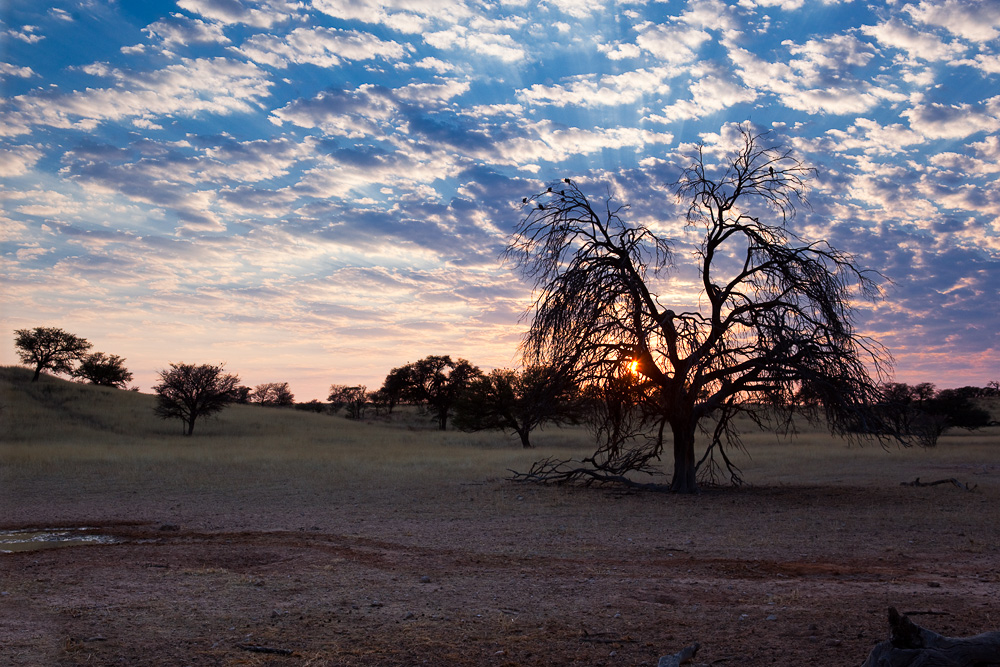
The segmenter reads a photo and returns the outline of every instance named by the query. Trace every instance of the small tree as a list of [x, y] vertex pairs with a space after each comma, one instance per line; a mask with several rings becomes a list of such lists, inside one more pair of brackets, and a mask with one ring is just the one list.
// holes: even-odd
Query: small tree
[[133, 375], [124, 365], [125, 358], [115, 355], [108, 355], [102, 352], [98, 352], [84, 356], [75, 370], [72, 371], [73, 376], [89, 382], [95, 385], [126, 389], [129, 382], [133, 379]]
[[92, 346], [87, 340], [68, 333], [59, 328], [37, 327], [33, 329], [15, 329], [15, 344], [21, 363], [34, 367], [33, 383], [38, 380], [42, 371], [47, 369], [57, 374], [62, 373], [71, 374], [73, 370], [73, 363], [81, 359]]
[[362, 419], [367, 406], [369, 397], [366, 386], [362, 385], [355, 386], [331, 384], [328, 400], [334, 413], [344, 408], [346, 417], [353, 420]]
[[456, 403], [454, 421], [456, 427], [464, 431], [476, 431], [494, 429], [511, 431], [517, 434], [524, 449], [532, 446], [529, 439], [530, 432], [546, 422], [556, 424], [574, 421], [578, 415], [575, 386], [562, 374], [550, 367], [534, 366], [518, 371], [507, 369], [495, 369], [488, 374], [473, 379], [466, 391], [462, 393]]
[[674, 470], [670, 488], [678, 492], [696, 492], [699, 462], [695, 454], [695, 432], [711, 417], [709, 454], [740, 442], [735, 417], [740, 414], [775, 428], [790, 428], [796, 395], [813, 396], [811, 416], [823, 417], [836, 434], [888, 437], [889, 425], [875, 408], [881, 400], [880, 381], [890, 368], [890, 356], [881, 345], [854, 329], [853, 304], [881, 297], [877, 274], [861, 270], [853, 257], [824, 243], [801, 240], [787, 225], [803, 198], [804, 182], [813, 172], [787, 151], [745, 125], [737, 127], [735, 146], [716, 163], [701, 147], [673, 187], [679, 201], [688, 203], [687, 223], [704, 234], [691, 268], [700, 294], [683, 305], [668, 303], [661, 296], [667, 271], [675, 265], [672, 245], [649, 227], [624, 220], [627, 207], [615, 205], [612, 198], [597, 208], [569, 178], [524, 201], [527, 210], [505, 254], [536, 287], [534, 316], [523, 346], [525, 362], [569, 368], [582, 386], [606, 387], [621, 380], [625, 367], [634, 373], [642, 404], [635, 407], [647, 429], [640, 435], [628, 428], [624, 437], [606, 440], [587, 466], [569, 468], [544, 461], [526, 476], [546, 480], [596, 479], [621, 481], [627, 471], [649, 471], [662, 452], [664, 428], [672, 433]]
[[290, 390], [288, 382], [281, 383], [265, 383], [257, 385], [249, 394], [246, 402], [253, 403], [265, 406], [286, 407], [294, 404], [294, 395]]
[[200, 416], [209, 416], [220, 411], [234, 401], [234, 392], [240, 381], [237, 375], [224, 373], [224, 364], [214, 365], [206, 364], [200, 365], [177, 363], [171, 363], [170, 368], [157, 372], [161, 382], [153, 388], [157, 396], [156, 414], [164, 419], [179, 418], [185, 423], [185, 435], [192, 435], [195, 422]]

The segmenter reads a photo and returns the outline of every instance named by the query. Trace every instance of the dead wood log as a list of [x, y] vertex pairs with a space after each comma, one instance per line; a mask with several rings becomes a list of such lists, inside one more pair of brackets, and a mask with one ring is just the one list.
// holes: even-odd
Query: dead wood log
[[246, 644], [236, 644], [236, 647], [243, 650], [256, 653], [290, 656], [294, 654], [294, 650], [260, 645]]
[[700, 647], [700, 643], [696, 642], [675, 654], [661, 657], [657, 663], [657, 667], [677, 667], [691, 662]]
[[900, 486], [923, 487], [927, 487], [950, 483], [958, 488], [968, 491], [973, 491], [977, 486], [976, 484], [970, 488], [967, 483], [963, 483], [954, 478], [943, 479], [932, 482], [921, 482], [919, 476], [912, 482], [901, 482]]
[[890, 630], [890, 639], [877, 645], [870, 653], [862, 667], [1000, 667], [1000, 631], [988, 632], [968, 638], [946, 637], [915, 624], [905, 615], [899, 613], [893, 606], [888, 611]]

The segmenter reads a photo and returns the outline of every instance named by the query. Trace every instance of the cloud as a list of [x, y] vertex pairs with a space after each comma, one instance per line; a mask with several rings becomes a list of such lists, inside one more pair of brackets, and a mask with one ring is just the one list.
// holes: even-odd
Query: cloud
[[9, 29], [0, 34], [5, 36], [25, 42], [29, 44], [34, 44], [44, 40], [46, 36], [37, 34], [38, 27], [33, 25], [25, 25], [17, 29]]
[[602, 106], [620, 106], [634, 104], [649, 96], [663, 96], [669, 94], [670, 90], [667, 80], [678, 73], [672, 69], [662, 67], [649, 70], [641, 69], [614, 75], [581, 75], [569, 78], [565, 83], [550, 85], [535, 84], [528, 88], [518, 91], [517, 98], [526, 104], [536, 105], [579, 106], [587, 108]]
[[455, 23], [466, 21], [474, 15], [462, 0], [313, 0], [313, 6], [315, 10], [340, 19], [361, 21], [372, 24], [381, 24], [400, 32], [414, 34], [426, 31], [436, 22]]
[[0, 148], [0, 177], [9, 178], [23, 175], [29, 172], [43, 155], [37, 147], [29, 145], [21, 145], [8, 148]]
[[289, 123], [306, 128], [318, 128], [326, 134], [357, 139], [376, 134], [381, 125], [393, 117], [397, 109], [397, 103], [390, 91], [380, 86], [363, 85], [354, 91], [325, 91], [310, 99], [295, 100], [272, 112], [270, 119], [275, 124]]
[[230, 41], [223, 32], [221, 26], [190, 18], [178, 13], [174, 13], [167, 17], [149, 25], [143, 30], [151, 40], [158, 40], [165, 46], [180, 46], [184, 47], [190, 44], [209, 43], [226, 44]]
[[851, 151], [859, 149], [866, 153], [882, 155], [892, 155], [905, 151], [908, 147], [920, 145], [924, 142], [925, 138], [922, 134], [907, 128], [900, 124], [895, 124], [884, 126], [872, 119], [864, 118], [857, 118], [852, 125], [844, 130], [832, 129], [827, 131], [827, 135], [835, 140], [835, 144], [830, 149], [839, 152]]
[[26, 67], [17, 66], [4, 62], [0, 62], [0, 77], [9, 77], [14, 76], [22, 78], [30, 78], [38, 75], [30, 67], [24, 66]]
[[914, 19], [927, 25], [944, 27], [953, 34], [974, 42], [986, 42], [995, 39], [1000, 33], [1000, 5], [993, 0], [948, 0], [931, 2], [924, 0], [918, 3], [906, 6], [903, 10], [911, 15]]
[[270, 28], [275, 25], [284, 22], [301, 13], [304, 8], [304, 3], [286, 0], [178, 0], [177, 6], [185, 10], [223, 24], [243, 24], [258, 28]]
[[861, 26], [862, 33], [872, 36], [883, 46], [904, 51], [912, 58], [930, 61], [936, 61], [952, 59], [960, 55], [965, 51], [965, 46], [958, 44], [947, 44], [938, 37], [930, 33], [922, 32], [905, 23], [899, 17], [895, 17], [873, 26]]
[[911, 128], [929, 138], [936, 139], [950, 139], [963, 138], [978, 132], [996, 132], [1000, 127], [1000, 95], [978, 104], [959, 104], [951, 105], [936, 103], [916, 105], [901, 114], [909, 120]]
[[339, 66], [342, 61], [370, 60], [375, 58], [396, 59], [402, 58], [405, 52], [401, 45], [393, 41], [383, 41], [371, 34], [355, 31], [321, 27], [317, 28], [297, 28], [286, 36], [257, 34], [247, 41], [237, 50], [256, 62], [283, 69], [291, 63], [298, 64], [305, 63], [327, 68]]
[[671, 65], [680, 65], [692, 62], [696, 59], [698, 49], [705, 42], [710, 39], [710, 34], [701, 29], [682, 26], [658, 25], [652, 25], [641, 32], [636, 39], [636, 45], [643, 50], [661, 61]]
[[454, 25], [444, 30], [425, 33], [423, 37], [426, 43], [439, 49], [446, 50], [462, 50], [481, 56], [496, 58], [502, 62], [511, 63], [526, 59], [527, 53], [523, 43], [519, 41], [509, 34], [473, 29], [463, 25]]
[[693, 72], [694, 78], [689, 85], [690, 99], [680, 100], [663, 108], [660, 113], [647, 116], [648, 120], [666, 123], [678, 120], [699, 118], [731, 107], [737, 104], [751, 102], [758, 98], [757, 92], [740, 84], [727, 75], [717, 70], [708, 74], [700, 69]]
[[101, 123], [135, 117], [148, 119], [160, 116], [192, 116], [202, 113], [225, 115], [251, 111], [257, 101], [267, 96], [272, 83], [255, 64], [224, 58], [185, 59], [156, 71], [138, 72], [112, 68], [101, 63], [87, 67], [87, 73], [112, 79], [114, 88], [93, 88], [67, 93], [43, 90], [12, 98], [12, 108], [0, 134], [15, 135], [29, 132], [32, 126], [43, 125], [60, 128], [92, 129]]

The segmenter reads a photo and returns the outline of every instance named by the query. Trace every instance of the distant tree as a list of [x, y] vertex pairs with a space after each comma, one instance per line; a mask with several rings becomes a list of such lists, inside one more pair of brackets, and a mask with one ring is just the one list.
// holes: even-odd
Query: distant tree
[[972, 430], [986, 426], [990, 423], [990, 414], [975, 402], [980, 399], [990, 396], [989, 386], [983, 388], [971, 386], [936, 391], [933, 384], [925, 382], [915, 385], [908, 385], [904, 383], [889, 383], [884, 386], [883, 395], [890, 414], [907, 425], [909, 430], [923, 429], [939, 437], [946, 429], [954, 427]]
[[316, 399], [311, 399], [310, 401], [294, 404], [295, 409], [309, 412], [322, 413], [326, 412], [330, 406]]
[[240, 385], [235, 387], [232, 393], [234, 403], [241, 404], [250, 404], [250, 397], [254, 389], [245, 385]]
[[473, 378], [468, 387], [459, 397], [455, 405], [454, 426], [463, 431], [475, 431], [495, 429], [510, 431], [517, 434], [524, 448], [531, 448], [529, 434], [543, 423], [557, 424], [575, 421], [579, 414], [575, 385], [555, 369], [549, 367], [535, 366], [518, 371], [509, 369], [495, 369], [486, 375]]
[[248, 397], [248, 402], [265, 406], [286, 407], [294, 404], [294, 395], [290, 390], [288, 382], [279, 383], [273, 382], [260, 384], [255, 387]]
[[126, 389], [133, 378], [133, 374], [124, 366], [125, 359], [116, 355], [108, 355], [102, 352], [98, 352], [84, 356], [77, 367], [72, 372], [73, 376], [87, 381], [96, 385]]
[[696, 493], [699, 464], [695, 452], [695, 434], [701, 426], [711, 434], [708, 452], [739, 444], [738, 414], [779, 429], [790, 429], [796, 395], [803, 386], [815, 400], [809, 417], [824, 419], [834, 433], [890, 438], [896, 435], [875, 408], [881, 400], [880, 380], [892, 366], [885, 347], [859, 332], [853, 323], [855, 303], [881, 298], [877, 274], [859, 269], [854, 257], [819, 241], [804, 241], [787, 224], [804, 198], [805, 180], [814, 173], [787, 149], [769, 143], [769, 137], [744, 125], [737, 127], [732, 149], [724, 152], [699, 148], [673, 188], [678, 200], [687, 206], [687, 225], [703, 234], [690, 269], [700, 293], [683, 306], [665, 303], [667, 273], [675, 266], [672, 245], [649, 225], [626, 222], [627, 206], [616, 205], [611, 197], [597, 207], [570, 178], [524, 200], [526, 212], [504, 254], [535, 286], [534, 315], [523, 345], [525, 363], [568, 367], [581, 385], [605, 386], [621, 380], [623, 367], [633, 368], [644, 404], [635, 408], [647, 426], [643, 435], [601, 444], [589, 467], [541, 461], [526, 477], [550, 481], [591, 480], [622, 482], [626, 471], [650, 471], [662, 452], [664, 426], [671, 432], [674, 468], [670, 489], [684, 493]]
[[425, 412], [432, 415], [441, 430], [446, 430], [448, 419], [458, 398], [466, 389], [474, 379], [482, 375], [480, 370], [465, 359], [452, 360], [449, 356], [437, 356], [433, 355], [402, 367], [407, 370], [396, 369], [408, 379], [402, 394], [402, 398], [421, 405]]
[[199, 417], [212, 415], [222, 410], [234, 401], [234, 392], [240, 381], [237, 375], [224, 373], [224, 365], [171, 363], [170, 368], [157, 372], [161, 382], [152, 388], [157, 395], [156, 414], [164, 419], [179, 418], [185, 423], [185, 435], [192, 436], [195, 422]]
[[352, 386], [331, 384], [328, 400], [334, 413], [343, 408], [347, 418], [355, 420], [363, 418], [369, 397], [366, 386], [362, 385]]
[[38, 381], [42, 370], [49, 370], [57, 374], [62, 373], [69, 374], [73, 373], [73, 363], [83, 358], [85, 354], [93, 345], [87, 340], [68, 333], [59, 328], [37, 327], [33, 329], [15, 329], [15, 345], [22, 364], [35, 367], [32, 382]]
[[941, 390], [931, 399], [927, 401], [921, 406], [921, 410], [931, 415], [939, 417], [942, 430], [952, 427], [973, 430], [987, 426], [991, 420], [989, 412], [977, 405], [975, 399], [981, 398], [981, 389], [976, 387], [964, 387], [962, 388]]

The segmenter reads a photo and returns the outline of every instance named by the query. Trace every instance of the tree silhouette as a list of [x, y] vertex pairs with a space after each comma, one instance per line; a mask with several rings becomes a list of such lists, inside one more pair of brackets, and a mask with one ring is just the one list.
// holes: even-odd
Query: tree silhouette
[[437, 422], [440, 430], [446, 430], [448, 419], [458, 398], [475, 378], [481, 376], [480, 369], [464, 359], [453, 360], [448, 356], [432, 355], [391, 371], [383, 388], [389, 385], [390, 381], [403, 383], [399, 395], [401, 399], [422, 405], [424, 410], [432, 415]]
[[608, 429], [597, 453], [578, 466], [570, 462], [542, 461], [521, 479], [624, 481], [630, 471], [648, 471], [662, 453], [664, 430], [672, 434], [674, 470], [670, 488], [678, 492], [696, 492], [695, 434], [699, 427], [710, 433], [709, 467], [718, 451], [729, 465], [725, 447], [740, 445], [735, 416], [744, 413], [761, 425], [789, 428], [795, 396], [804, 389], [814, 398], [810, 418], [824, 417], [834, 433], [885, 438], [898, 435], [876, 409], [892, 358], [880, 344], [855, 330], [852, 303], [880, 298], [879, 275], [859, 269], [854, 258], [822, 241], [806, 242], [786, 226], [803, 200], [805, 181], [813, 172], [784, 148], [768, 144], [768, 136], [741, 125], [734, 149], [714, 165], [702, 146], [672, 188], [680, 201], [687, 202], [687, 224], [704, 234], [694, 256], [699, 306], [685, 308], [658, 296], [675, 259], [671, 244], [645, 225], [625, 221], [626, 208], [609, 198], [597, 208], [570, 178], [524, 201], [528, 208], [504, 254], [535, 286], [534, 316], [522, 345], [525, 363], [562, 367], [581, 385], [602, 393], [631, 376], [634, 416], [643, 428]]
[[574, 421], [580, 413], [576, 404], [576, 387], [555, 369], [539, 366], [532, 366], [519, 371], [508, 369], [495, 369], [488, 374], [473, 379], [456, 403], [454, 423], [458, 429], [469, 432], [493, 429], [512, 431], [518, 435], [524, 448], [531, 448], [530, 433], [544, 423], [562, 423]]
[[68, 333], [59, 328], [49, 327], [37, 327], [33, 329], [15, 329], [15, 345], [21, 363], [34, 367], [33, 383], [38, 380], [42, 371], [47, 369], [55, 373], [73, 373], [73, 362], [81, 359], [92, 346], [87, 340]]
[[171, 363], [170, 368], [158, 372], [160, 383], [153, 388], [157, 396], [156, 414], [162, 418], [181, 418], [185, 425], [185, 435], [189, 436], [193, 434], [194, 425], [198, 417], [211, 415], [220, 411], [234, 401], [235, 391], [240, 381], [237, 375], [224, 373], [224, 365]]
[[73, 376], [87, 381], [95, 385], [126, 389], [129, 382], [133, 379], [133, 375], [124, 365], [125, 359], [117, 355], [108, 355], [100, 351], [83, 357], [78, 365], [72, 372]]

